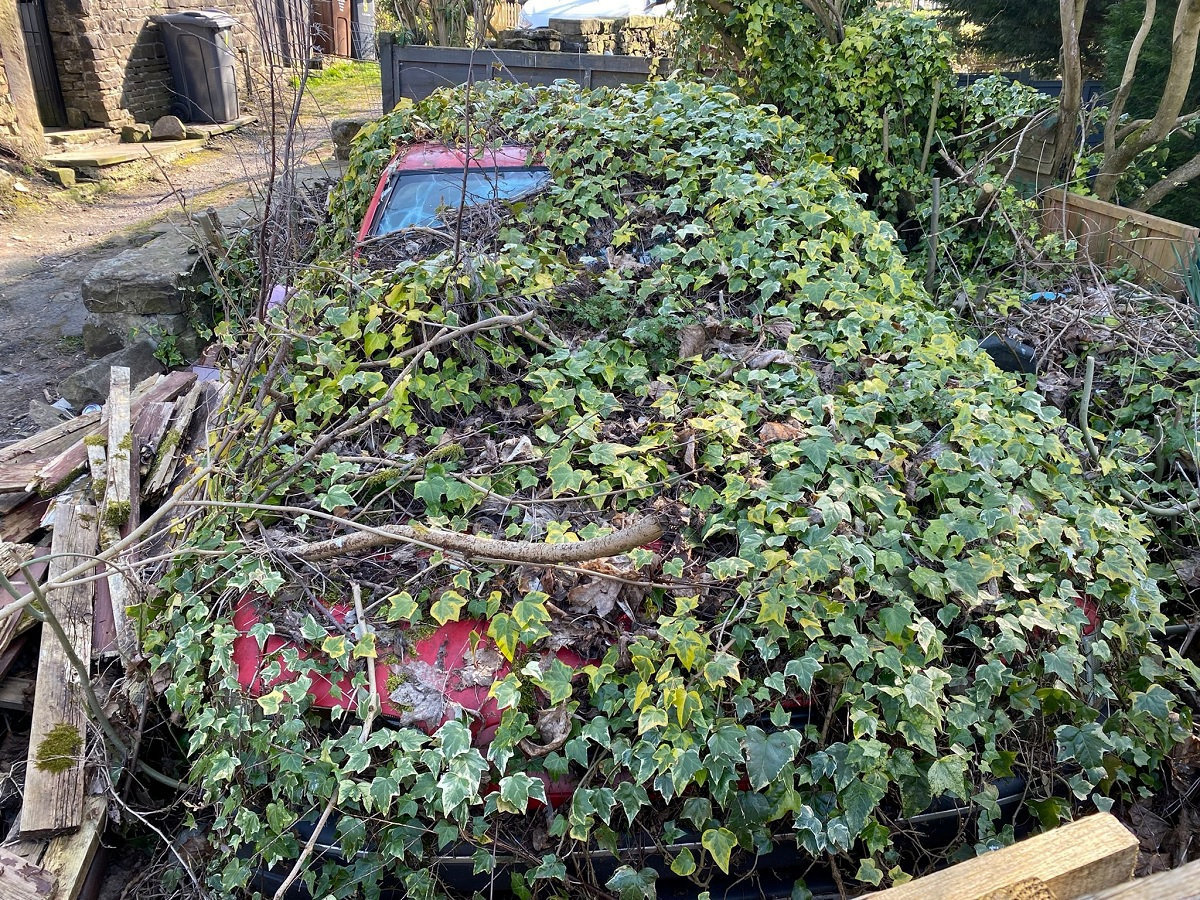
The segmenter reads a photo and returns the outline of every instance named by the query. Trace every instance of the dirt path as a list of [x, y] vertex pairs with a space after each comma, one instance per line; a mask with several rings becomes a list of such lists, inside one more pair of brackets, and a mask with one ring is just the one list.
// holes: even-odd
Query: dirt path
[[192, 210], [225, 205], [248, 195], [264, 182], [268, 157], [265, 131], [258, 129], [217, 137], [211, 147], [182, 158], [161, 174], [104, 189], [91, 200], [80, 201], [66, 191], [50, 196], [37, 204], [0, 212], [0, 445], [38, 429], [28, 416], [30, 399], [55, 400], [57, 383], [87, 362], [80, 336], [86, 313], [79, 286], [96, 263], [131, 246], [141, 244], [184, 219], [183, 205]]
[[[39, 428], [28, 416], [30, 399], [56, 400], [58, 383], [86, 362], [80, 337], [85, 314], [80, 289], [82, 280], [99, 261], [146, 240], [186, 219], [183, 211], [225, 206], [258, 190], [266, 178], [271, 157], [269, 130], [261, 125], [216, 137], [205, 149], [177, 159], [162, 172], [148, 168], [140, 178], [109, 185], [84, 199], [79, 190], [50, 192], [40, 180], [24, 179], [32, 193], [18, 196], [16, 209], [0, 200], [0, 446]], [[329, 156], [329, 121], [336, 116], [375, 116], [381, 112], [377, 64], [341, 63], [313, 77], [304, 101], [297, 136], [298, 157], [309, 163]]]

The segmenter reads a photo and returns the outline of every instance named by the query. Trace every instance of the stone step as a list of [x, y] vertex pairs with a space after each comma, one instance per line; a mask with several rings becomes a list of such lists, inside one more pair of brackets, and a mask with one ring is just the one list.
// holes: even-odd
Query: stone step
[[114, 131], [106, 128], [88, 128], [84, 129], [48, 129], [44, 132], [46, 141], [51, 146], [67, 147], [105, 142], [113, 140]]
[[190, 138], [194, 135], [210, 138], [214, 136], [231, 132], [259, 122], [257, 116], [246, 114], [226, 123], [210, 124], [199, 124], [185, 123], [186, 133]]
[[201, 149], [207, 143], [205, 138], [191, 140], [169, 141], [134, 144], [111, 144], [78, 149], [49, 155], [43, 159], [50, 166], [71, 168], [82, 172], [113, 167], [128, 163], [147, 162], [151, 157], [166, 161], [188, 152]]

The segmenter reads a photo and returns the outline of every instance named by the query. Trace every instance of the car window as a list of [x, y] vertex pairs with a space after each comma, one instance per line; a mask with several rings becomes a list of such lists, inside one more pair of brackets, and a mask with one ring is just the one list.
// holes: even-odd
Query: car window
[[462, 172], [398, 172], [392, 179], [381, 199], [380, 210], [370, 230], [372, 236], [383, 235], [413, 226], [435, 227], [441, 224], [438, 213], [443, 207], [457, 207], [462, 199], [467, 207], [498, 199], [512, 200], [534, 191], [549, 181], [549, 172], [543, 168], [508, 169], [474, 170], [468, 173], [464, 198]]

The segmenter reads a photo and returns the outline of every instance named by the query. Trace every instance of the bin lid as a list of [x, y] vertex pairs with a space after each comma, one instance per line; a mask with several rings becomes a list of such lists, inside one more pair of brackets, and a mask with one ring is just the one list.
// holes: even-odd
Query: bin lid
[[153, 21], [159, 23], [205, 27], [209, 27], [215, 30], [226, 29], [238, 24], [238, 20], [224, 11], [215, 9], [202, 9], [198, 10], [187, 10], [174, 13], [152, 16]]

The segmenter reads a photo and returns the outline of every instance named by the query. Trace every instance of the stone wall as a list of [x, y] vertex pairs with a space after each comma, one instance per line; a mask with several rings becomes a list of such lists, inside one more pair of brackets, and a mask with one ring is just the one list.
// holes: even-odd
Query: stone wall
[[171, 112], [172, 86], [160, 26], [151, 21], [152, 16], [188, 9], [211, 8], [224, 10], [240, 21], [233, 29], [233, 42], [238, 61], [237, 72], [239, 95], [244, 105], [250, 96], [246, 80], [247, 64], [254, 78], [262, 67], [253, 6], [255, 0], [45, 0], [69, 123], [74, 127], [117, 126], [134, 121], [150, 122]]
[[16, 4], [0, 0], [0, 147], [21, 158], [36, 158], [43, 150], [43, 134], [37, 110], [36, 99], [27, 64]]
[[4, 60], [0, 56], [0, 140], [11, 140], [19, 136], [20, 131], [17, 114], [9, 90], [7, 75]]

